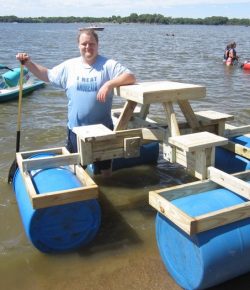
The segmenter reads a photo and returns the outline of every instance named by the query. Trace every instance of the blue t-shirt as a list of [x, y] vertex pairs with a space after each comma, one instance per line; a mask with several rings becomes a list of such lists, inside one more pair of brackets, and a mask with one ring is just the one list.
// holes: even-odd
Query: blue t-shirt
[[65, 90], [68, 100], [68, 126], [71, 130], [72, 128], [78, 126], [97, 124], [102, 124], [110, 128], [112, 127], [111, 109], [112, 105], [113, 93], [110, 93], [105, 102], [101, 102], [96, 99], [97, 94], [99, 90], [104, 83], [117, 77], [124, 72], [131, 73], [131, 71], [114, 60], [105, 58], [105, 57], [98, 55], [95, 63], [90, 66], [87, 64], [83, 63], [82, 57], [70, 59], [56, 66], [48, 71], [48, 76], [49, 80], [52, 84]]

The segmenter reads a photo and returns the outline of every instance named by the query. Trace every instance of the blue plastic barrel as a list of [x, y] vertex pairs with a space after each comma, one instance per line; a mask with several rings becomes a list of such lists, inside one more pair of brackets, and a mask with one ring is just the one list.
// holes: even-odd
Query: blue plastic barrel
[[[140, 148], [140, 156], [136, 157], [128, 158], [117, 158], [113, 159], [112, 164], [112, 171], [114, 171], [125, 168], [128, 168], [141, 165], [145, 165], [156, 164], [158, 160], [159, 156], [159, 143], [157, 142], [152, 142], [150, 143], [141, 145]], [[99, 169], [94, 165], [96, 164], [90, 164], [92, 165], [88, 165], [88, 171], [92, 174], [100, 174], [100, 173]]]
[[[100, 207], [98, 201], [95, 199], [85, 201], [75, 202], [67, 204], [38, 209], [33, 209], [21, 175], [19, 170], [17, 170], [13, 180], [13, 186], [23, 225], [27, 236], [34, 246], [39, 250], [46, 253], [55, 252], [62, 252], [72, 250], [88, 244], [96, 235], [100, 227], [101, 215]], [[67, 166], [47, 169], [35, 170], [31, 171], [32, 180], [38, 194], [81, 187], [82, 185], [77, 178]], [[43, 153], [32, 156], [32, 158], [51, 156], [51, 154]]]
[[[205, 289], [209, 287], [214, 286], [250, 271], [250, 218], [246, 219], [213, 229], [190, 236], [185, 233], [168, 219], [163, 216], [162, 214], [158, 213], [156, 219], [156, 234], [159, 251], [162, 259], [168, 271], [175, 280], [182, 288], [191, 290], [198, 289]], [[246, 200], [226, 189], [217, 189], [206, 192], [188, 196], [172, 201], [173, 204], [191, 216], [196, 216], [242, 203]]]
[[[216, 147], [215, 162], [215, 167], [230, 174], [243, 171], [248, 170], [250, 169], [250, 160], [225, 149], [220, 147]], [[231, 139], [230, 140], [236, 143], [246, 147], [249, 148], [250, 146], [250, 138], [243, 135], [242, 136], [238, 136]]]

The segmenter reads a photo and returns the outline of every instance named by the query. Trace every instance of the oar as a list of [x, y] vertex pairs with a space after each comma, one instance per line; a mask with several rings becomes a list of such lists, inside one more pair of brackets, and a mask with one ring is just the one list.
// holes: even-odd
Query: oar
[[[20, 72], [19, 87], [19, 91], [18, 110], [17, 124], [16, 141], [16, 153], [19, 152], [20, 146], [21, 128], [21, 116], [22, 102], [23, 84], [23, 63], [21, 63], [20, 66]], [[9, 171], [8, 178], [8, 183], [12, 183], [13, 178], [16, 170], [18, 166], [17, 167], [17, 163], [16, 159], [15, 159], [12, 164]]]

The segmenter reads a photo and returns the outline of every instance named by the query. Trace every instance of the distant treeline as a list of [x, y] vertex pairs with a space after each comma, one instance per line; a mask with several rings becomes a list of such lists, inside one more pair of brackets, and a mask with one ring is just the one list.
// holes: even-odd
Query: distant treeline
[[5, 16], [0, 16], [0, 22], [6, 22], [13, 23], [11, 22], [24, 23], [78, 23], [82, 22], [87, 23], [138, 23], [161, 24], [175, 24], [208, 25], [239, 25], [250, 26], [250, 19], [239, 19], [235, 18], [229, 19], [228, 17], [216, 16], [195, 19], [191, 18], [178, 18], [166, 17], [160, 14], [144, 14], [138, 15], [137, 13], [133, 13], [126, 17], [117, 16], [107, 17], [98, 17], [100, 18], [92, 17], [76, 17], [72, 16], [68, 17], [27, 17]]

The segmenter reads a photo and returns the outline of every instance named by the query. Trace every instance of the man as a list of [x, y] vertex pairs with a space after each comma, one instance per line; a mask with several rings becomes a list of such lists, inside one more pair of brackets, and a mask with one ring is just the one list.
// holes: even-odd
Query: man
[[[52, 84], [65, 90], [68, 100], [68, 134], [67, 147], [70, 152], [77, 152], [77, 147], [76, 136], [72, 129], [77, 126], [97, 124], [102, 124], [113, 130], [113, 125], [111, 116], [111, 112], [113, 95], [113, 89], [118, 86], [131, 84], [135, 83], [135, 75], [128, 69], [115, 60], [107, 58], [98, 54], [98, 36], [94, 30], [90, 29], [84, 29], [79, 31], [78, 38], [78, 46], [80, 53], [80, 57], [69, 59], [51, 69], [45, 67], [33, 62], [27, 53], [18, 53], [16, 58], [22, 62], [35, 76], [44, 81]], [[103, 176], [110, 176], [111, 172], [111, 160], [97, 162], [96, 165], [101, 172]]]

